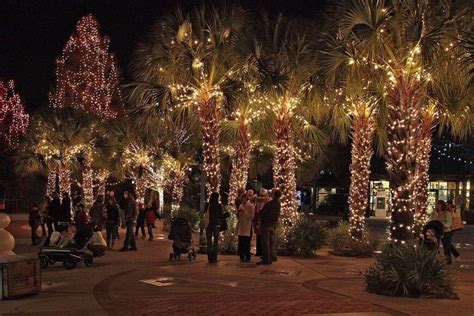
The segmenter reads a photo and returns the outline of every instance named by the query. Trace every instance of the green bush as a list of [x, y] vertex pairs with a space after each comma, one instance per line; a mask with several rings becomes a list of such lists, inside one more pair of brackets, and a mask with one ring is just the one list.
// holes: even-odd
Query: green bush
[[234, 213], [229, 208], [228, 211], [230, 215], [227, 219], [228, 230], [227, 230], [223, 233], [222, 248], [222, 254], [237, 254], [238, 246], [238, 237], [235, 233], [235, 228], [237, 223], [237, 219]]
[[340, 222], [336, 228], [330, 230], [328, 240], [329, 244], [333, 250], [333, 254], [341, 256], [356, 257], [368, 257], [372, 256], [373, 252], [379, 248], [381, 243], [377, 235], [373, 235], [369, 233], [364, 233], [364, 241], [358, 241], [351, 238], [349, 231], [349, 223], [345, 222]]
[[287, 245], [289, 250], [294, 254], [298, 256], [307, 257], [311, 257], [315, 255], [315, 251], [321, 248], [324, 244], [326, 240], [326, 230], [319, 224], [312, 220], [311, 220], [304, 216], [300, 216], [300, 217], [296, 223], [291, 229], [288, 235], [288, 240]]
[[368, 269], [365, 275], [366, 289], [373, 293], [394, 296], [441, 298], [457, 298], [453, 290], [453, 278], [444, 259], [437, 255], [437, 251], [430, 251], [423, 247], [414, 247], [409, 245], [401, 246], [387, 245], [381, 255], [377, 257], [376, 263]]
[[[187, 219], [191, 225], [192, 229], [195, 230], [199, 229], [198, 224], [199, 226], [200, 219], [199, 212], [192, 208], [184, 206], [181, 206], [179, 210], [175, 212], [174, 217], [181, 217]], [[163, 210], [163, 218], [167, 223], [171, 223], [171, 206], [169, 205], [164, 205]]]

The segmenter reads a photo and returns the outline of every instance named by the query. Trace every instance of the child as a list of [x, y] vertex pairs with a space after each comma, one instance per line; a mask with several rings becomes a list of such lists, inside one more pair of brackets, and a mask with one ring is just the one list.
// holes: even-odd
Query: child
[[40, 223], [41, 219], [38, 206], [37, 204], [33, 204], [32, 208], [29, 214], [29, 225], [31, 229], [31, 234], [32, 246], [36, 246], [40, 241], [39, 235], [38, 237], [36, 233], [36, 232]]
[[145, 213], [147, 225], [149, 237], [148, 241], [153, 241], [153, 227], [156, 219], [155, 210], [151, 204], [149, 202], [145, 210]]

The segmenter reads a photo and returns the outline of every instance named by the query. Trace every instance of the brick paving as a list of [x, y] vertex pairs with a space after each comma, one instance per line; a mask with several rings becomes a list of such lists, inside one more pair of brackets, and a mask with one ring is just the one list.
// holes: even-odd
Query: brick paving
[[[257, 266], [253, 263], [239, 263], [236, 256], [220, 256], [218, 265], [207, 264], [205, 255], [198, 255], [198, 259], [190, 263], [186, 260], [170, 263], [167, 258], [171, 248], [163, 234], [156, 233], [157, 241], [138, 240], [138, 252], [124, 252], [113, 251], [96, 260], [92, 268], [86, 268], [80, 264], [75, 270], [67, 271], [57, 264], [42, 271], [43, 291], [39, 295], [0, 303], [0, 314], [17, 313], [84, 315], [181, 315], [185, 314], [200, 315], [288, 315], [346, 313], [354, 313], [358, 315], [426, 315], [425, 308], [432, 310], [431, 315], [448, 315], [436, 311], [457, 310], [456, 315], [473, 315], [469, 310], [472, 305], [473, 275], [469, 264], [474, 260], [473, 253], [463, 249], [463, 264], [469, 266], [456, 272], [461, 301], [439, 300], [421, 300], [385, 297], [366, 293], [363, 289], [363, 279], [361, 274], [371, 263], [373, 259], [362, 259], [335, 257], [323, 252], [316, 258], [308, 260], [282, 256], [273, 266]], [[15, 251], [19, 254], [36, 255], [37, 248], [29, 246], [29, 233], [26, 221], [14, 221], [9, 229], [17, 239]], [[118, 244], [117, 248], [121, 246], [123, 239]]]

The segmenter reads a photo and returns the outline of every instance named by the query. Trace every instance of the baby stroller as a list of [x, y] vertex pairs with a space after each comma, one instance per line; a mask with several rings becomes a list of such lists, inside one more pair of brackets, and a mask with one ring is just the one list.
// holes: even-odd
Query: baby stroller
[[421, 247], [422, 246], [429, 250], [436, 250], [439, 248], [441, 240], [443, 233], [444, 226], [442, 222], [435, 220], [427, 222], [423, 228], [419, 238]]
[[40, 249], [38, 256], [40, 263], [40, 267], [44, 269], [50, 265], [54, 265], [58, 261], [62, 262], [64, 268], [68, 270], [74, 269], [79, 261], [83, 260], [85, 266], [88, 267], [92, 266], [93, 262], [93, 255], [87, 249], [86, 245], [93, 234], [93, 230], [91, 225], [87, 225], [77, 230], [73, 240], [70, 244], [63, 248], [57, 245], [57, 235], [55, 236], [56, 231], [48, 238], [45, 241]]
[[181, 254], [187, 253], [189, 261], [196, 259], [196, 253], [195, 253], [191, 227], [189, 223], [185, 218], [178, 217], [173, 219], [171, 223], [171, 230], [168, 236], [168, 240], [173, 240], [173, 253], [170, 253], [169, 259], [170, 261], [177, 260], [181, 258]]

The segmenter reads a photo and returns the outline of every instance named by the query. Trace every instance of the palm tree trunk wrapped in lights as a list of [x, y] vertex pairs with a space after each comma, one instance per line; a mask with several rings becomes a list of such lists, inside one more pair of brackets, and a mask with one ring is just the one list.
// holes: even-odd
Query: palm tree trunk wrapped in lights
[[414, 187], [414, 199], [416, 216], [415, 214], [415, 224], [419, 230], [423, 227], [427, 220], [427, 211], [429, 191], [429, 175], [430, 161], [432, 137], [433, 120], [433, 116], [430, 112], [424, 115], [421, 139], [419, 143], [419, 148], [416, 169], [416, 181]]
[[249, 130], [250, 126], [246, 121], [245, 117], [241, 117], [239, 126], [238, 139], [234, 147], [234, 154], [232, 162], [232, 167], [229, 186], [230, 185], [229, 199], [230, 203], [233, 203], [237, 197], [237, 193], [240, 188], [245, 188], [248, 178], [248, 174], [250, 159], [250, 154], [251, 146]]
[[388, 139], [388, 146], [386, 155], [387, 167], [390, 182], [392, 209], [390, 228], [391, 240], [397, 243], [405, 243], [413, 240], [414, 218], [414, 191], [416, 180], [416, 169], [420, 146], [419, 142], [421, 134], [421, 112], [426, 101], [426, 97], [422, 88], [422, 82], [414, 76], [403, 74], [393, 79], [388, 91], [388, 118], [389, 124], [387, 133]]
[[91, 162], [89, 157], [85, 157], [84, 160], [83, 172], [82, 177], [82, 187], [84, 192], [85, 206], [89, 208], [90, 207], [92, 206], [93, 202], [94, 195], [93, 194], [93, 172]]
[[59, 168], [59, 185], [60, 193], [62, 194], [65, 192], [69, 194], [70, 196], [71, 184], [70, 175], [70, 171], [67, 165], [63, 162], [61, 162]]
[[173, 182], [172, 197], [172, 215], [177, 211], [179, 210], [184, 193], [185, 177], [185, 172], [180, 172], [180, 173], [176, 175], [176, 177]]
[[276, 146], [273, 159], [273, 167], [274, 187], [278, 188], [282, 191], [281, 204], [281, 218], [283, 225], [286, 234], [293, 224], [297, 219], [296, 188], [296, 178], [295, 174], [296, 170], [295, 153], [293, 139], [293, 133], [291, 129], [291, 117], [289, 114], [284, 112], [279, 114], [274, 125], [274, 133]]
[[136, 199], [138, 203], [144, 203], [145, 194], [146, 190], [146, 180], [144, 176], [140, 176], [140, 175], [136, 177], [135, 181]]
[[53, 194], [56, 190], [56, 183], [57, 173], [49, 169], [48, 174], [47, 191], [47, 195], [51, 198]]
[[215, 192], [219, 192], [221, 178], [220, 171], [220, 160], [219, 143], [220, 129], [221, 111], [218, 100], [214, 97], [202, 100], [199, 104], [199, 109], [200, 119], [203, 141], [203, 155], [204, 159], [203, 163], [203, 167], [206, 177], [206, 185], [207, 193]]
[[351, 180], [349, 196], [350, 222], [350, 231], [351, 237], [359, 241], [363, 240], [363, 235], [366, 230], [365, 221], [365, 212], [368, 205], [370, 169], [370, 161], [373, 154], [373, 140], [375, 128], [375, 121], [372, 115], [363, 113], [359, 113], [352, 128], [352, 144], [351, 155], [352, 159], [350, 167], [351, 176]]

